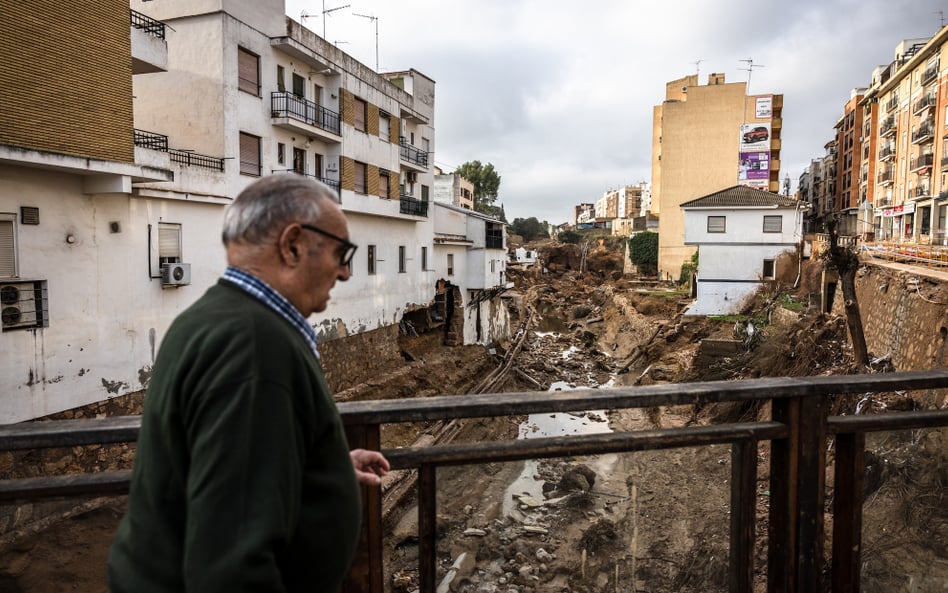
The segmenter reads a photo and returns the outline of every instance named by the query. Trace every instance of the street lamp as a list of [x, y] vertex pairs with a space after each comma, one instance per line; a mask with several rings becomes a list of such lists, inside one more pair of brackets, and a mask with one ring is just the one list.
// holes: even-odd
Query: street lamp
[[352, 13], [354, 17], [355, 16], [366, 18], [375, 23], [375, 46], [376, 68], [377, 74], [379, 70], [378, 43], [378, 22], [379, 20], [377, 16]]

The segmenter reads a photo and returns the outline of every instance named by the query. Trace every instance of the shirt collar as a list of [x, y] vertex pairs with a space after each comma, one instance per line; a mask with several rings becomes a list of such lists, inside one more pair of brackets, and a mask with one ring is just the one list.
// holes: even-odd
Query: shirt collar
[[252, 274], [233, 266], [228, 266], [221, 278], [235, 285], [263, 303], [276, 312], [285, 319], [299, 331], [310, 346], [316, 357], [320, 357], [317, 347], [317, 337], [313, 328], [293, 304], [265, 282]]

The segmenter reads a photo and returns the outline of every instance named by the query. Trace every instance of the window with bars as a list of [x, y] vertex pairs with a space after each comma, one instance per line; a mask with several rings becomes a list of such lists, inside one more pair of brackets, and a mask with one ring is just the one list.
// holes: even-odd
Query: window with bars
[[354, 126], [358, 131], [367, 132], [367, 127], [366, 123], [367, 119], [367, 103], [363, 100], [358, 98], [354, 98]]
[[259, 57], [256, 55], [241, 47], [238, 47], [238, 90], [260, 97]]
[[778, 233], [782, 232], [782, 221], [783, 217], [779, 215], [765, 215], [763, 218], [763, 233]]
[[726, 216], [707, 216], [707, 233], [726, 233]]
[[260, 146], [261, 142], [259, 137], [241, 132], [240, 135], [240, 174], [254, 176], [260, 176], [261, 172]]

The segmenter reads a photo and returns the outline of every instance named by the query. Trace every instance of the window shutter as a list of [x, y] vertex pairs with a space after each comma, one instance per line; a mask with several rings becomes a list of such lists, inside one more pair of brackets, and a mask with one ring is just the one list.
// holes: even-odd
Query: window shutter
[[180, 243], [181, 233], [181, 227], [177, 224], [169, 224], [159, 223], [158, 231], [159, 233], [159, 258], [181, 258], [181, 247]]
[[244, 133], [240, 133], [240, 173], [248, 175], [260, 176], [260, 138]]
[[357, 130], [366, 131], [366, 103], [360, 99], [354, 99], [354, 126]]
[[14, 226], [12, 221], [8, 220], [0, 220], [0, 277], [12, 277], [16, 275], [14, 241]]
[[238, 86], [239, 90], [255, 95], [259, 95], [259, 58], [253, 54], [241, 48], [238, 48]]

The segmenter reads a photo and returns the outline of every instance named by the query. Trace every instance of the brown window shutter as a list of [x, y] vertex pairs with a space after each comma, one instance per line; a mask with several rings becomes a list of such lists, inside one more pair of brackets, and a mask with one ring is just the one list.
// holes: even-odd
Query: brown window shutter
[[260, 91], [259, 76], [259, 57], [242, 48], [238, 48], [238, 86], [239, 90], [258, 96]]
[[260, 163], [260, 138], [252, 135], [240, 132], [240, 173], [245, 175], [260, 176], [261, 172]]

